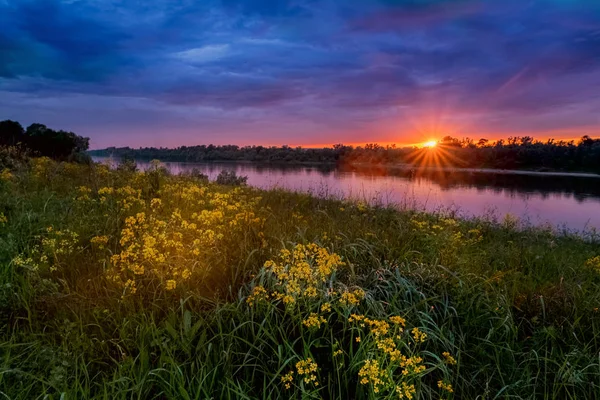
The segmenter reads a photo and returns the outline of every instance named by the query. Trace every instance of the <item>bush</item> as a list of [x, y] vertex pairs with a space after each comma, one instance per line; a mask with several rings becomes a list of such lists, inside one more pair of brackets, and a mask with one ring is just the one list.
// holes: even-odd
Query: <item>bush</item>
[[215, 182], [220, 185], [237, 186], [241, 186], [246, 185], [248, 177], [246, 176], [238, 176], [235, 171], [231, 170], [222, 170], [216, 178]]

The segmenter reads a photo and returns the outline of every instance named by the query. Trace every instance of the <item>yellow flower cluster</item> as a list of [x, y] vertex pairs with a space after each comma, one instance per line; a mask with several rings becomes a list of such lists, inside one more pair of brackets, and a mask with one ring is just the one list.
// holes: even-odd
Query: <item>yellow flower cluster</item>
[[457, 363], [456, 359], [448, 352], [443, 352], [442, 355], [444, 358], [446, 363], [450, 365], [456, 365]]
[[94, 245], [99, 249], [101, 250], [105, 248], [108, 243], [109, 239], [109, 237], [105, 235], [101, 235], [103, 236], [97, 236], [93, 237], [90, 239], [90, 243]]
[[600, 273], [600, 256], [597, 256], [593, 258], [587, 260], [585, 264], [586, 267], [591, 269], [599, 273]]
[[395, 388], [395, 392], [397, 393], [399, 399], [413, 399], [414, 396], [416, 392], [415, 386], [414, 384], [410, 384], [410, 385], [405, 382], [402, 382], [401, 385], [397, 385]]
[[422, 364], [423, 360], [421, 357], [414, 356], [410, 357], [401, 356], [400, 367], [403, 368], [402, 373], [403, 376], [414, 374], [418, 374], [425, 371], [426, 367]]
[[87, 201], [91, 200], [91, 196], [92, 192], [91, 188], [90, 188], [86, 186], [81, 186], [77, 189], [79, 194], [76, 198], [76, 200], [81, 201]]
[[385, 371], [381, 369], [377, 360], [366, 360], [364, 365], [361, 368], [358, 373], [359, 378], [362, 385], [373, 384], [373, 390], [375, 393], [379, 393], [381, 389], [387, 382], [387, 377]]
[[315, 298], [320, 295], [324, 296], [326, 290], [325, 283], [330, 276], [341, 266], [345, 265], [340, 256], [334, 253], [330, 253], [327, 249], [311, 242], [309, 245], [297, 244], [292, 251], [285, 249], [281, 250], [278, 260], [270, 260], [265, 263], [265, 270], [273, 274], [277, 281], [276, 286], [280, 293], [279, 297], [283, 299], [285, 303], [291, 303], [300, 297]]
[[51, 272], [57, 271], [61, 266], [65, 265], [69, 257], [74, 254], [82, 251], [83, 247], [79, 243], [79, 234], [69, 230], [56, 230], [52, 227], [47, 227], [45, 236], [38, 236], [39, 243], [34, 246], [31, 253], [31, 256], [27, 257], [20, 255], [13, 259], [13, 263], [17, 266], [28, 266], [35, 270], [42, 268]]
[[347, 291], [342, 292], [339, 301], [343, 306], [355, 306], [359, 304], [365, 297], [365, 291], [359, 288], [352, 291], [353, 292]]
[[322, 304], [320, 309], [322, 313], [327, 313], [331, 312], [332, 308], [330, 303], [326, 303]]
[[6, 168], [5, 168], [1, 171], [0, 172], [0, 181], [2, 181], [6, 182], [11, 181], [14, 177], [10, 170]]
[[281, 377], [281, 381], [284, 385], [284, 388], [287, 390], [291, 388], [291, 385], [293, 381], [293, 371], [289, 371], [288, 373]]
[[439, 388], [450, 393], [453, 393], [453, 388], [451, 384], [440, 380], [437, 384]]
[[[369, 318], [363, 315], [351, 314], [348, 321], [357, 325], [361, 328], [368, 328], [370, 333], [366, 338], [364, 345], [368, 348], [373, 345], [376, 350], [377, 359], [367, 360], [365, 365], [360, 369], [359, 376], [361, 384], [373, 383], [373, 390], [376, 394], [384, 390], [395, 391], [400, 398], [412, 398], [415, 392], [415, 388], [410, 381], [426, 370], [422, 357], [415, 355], [406, 356], [399, 350], [403, 347], [408, 348], [402, 334], [406, 325], [406, 320], [399, 316], [391, 316], [387, 320]], [[397, 368], [401, 368], [401, 375], [404, 380], [399, 383], [393, 383], [391, 379]], [[413, 329], [413, 334], [417, 331], [419, 339], [425, 339], [424, 333]]]
[[110, 257], [111, 267], [106, 276], [125, 289], [125, 293], [135, 293], [138, 286], [155, 281], [161, 283], [166, 290], [173, 290], [194, 277], [201, 280], [209, 276], [214, 259], [222, 256], [225, 242], [231, 238], [262, 226], [264, 219], [257, 216], [254, 210], [259, 199], [255, 198], [248, 200], [244, 194], [237, 189], [224, 193], [209, 190], [194, 183], [182, 181], [178, 183], [165, 185], [158, 194], [161, 198], [154, 198], [148, 201], [142, 199], [140, 190], [128, 186], [120, 188], [103, 188], [99, 190], [100, 201], [110, 203], [115, 201], [121, 210], [128, 210], [132, 207], [143, 204], [142, 210], [126, 218], [119, 239], [120, 251]]
[[319, 384], [317, 380], [316, 371], [317, 373], [318, 366], [311, 358], [307, 358], [307, 359], [296, 362], [296, 367], [298, 375], [302, 377], [303, 381], [307, 384], [312, 382], [316, 387]]
[[254, 287], [252, 293], [247, 297], [246, 302], [251, 306], [253, 306], [259, 302], [263, 301], [267, 301], [269, 297], [269, 293], [267, 291], [263, 286], [259, 285]]
[[411, 332], [416, 343], [420, 343], [424, 342], [427, 337], [427, 334], [421, 331], [416, 327], [414, 327]]
[[0, 226], [1, 226], [7, 223], [8, 221], [7, 217], [3, 214], [5, 213], [0, 212]]
[[418, 215], [413, 217], [410, 221], [414, 231], [419, 233], [419, 236], [426, 239], [434, 239], [431, 243], [437, 243], [440, 247], [440, 252], [441, 262], [445, 263], [455, 261], [457, 258], [460, 250], [478, 243], [483, 240], [482, 232], [478, 229], [474, 229], [466, 230], [456, 219], [450, 218], [443, 218], [437, 221], [431, 221], [426, 217], [421, 217]]
[[326, 324], [326, 322], [325, 318], [315, 313], [311, 313], [309, 317], [304, 320], [303, 319], [303, 323], [307, 328], [312, 329], [318, 329], [320, 328], [322, 324]]

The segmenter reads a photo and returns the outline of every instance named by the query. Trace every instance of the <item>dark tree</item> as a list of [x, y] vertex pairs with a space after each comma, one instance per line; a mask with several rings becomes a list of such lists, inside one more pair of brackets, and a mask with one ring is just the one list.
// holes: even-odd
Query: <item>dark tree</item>
[[23, 128], [20, 123], [10, 120], [6, 120], [4, 121], [0, 121], [0, 145], [5, 146], [14, 146], [25, 141], [25, 133]]

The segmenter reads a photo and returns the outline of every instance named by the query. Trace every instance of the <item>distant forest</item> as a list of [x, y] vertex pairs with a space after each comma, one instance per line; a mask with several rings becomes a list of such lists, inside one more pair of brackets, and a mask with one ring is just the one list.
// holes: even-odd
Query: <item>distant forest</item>
[[467, 138], [462, 140], [448, 136], [442, 138], [434, 148], [383, 146], [372, 144], [356, 147], [338, 144], [328, 148], [277, 147], [225, 145], [221, 146], [211, 145], [185, 146], [174, 148], [120, 148], [110, 147], [106, 149], [89, 151], [89, 155], [121, 158], [189, 162], [205, 162], [222, 161], [272, 163], [357, 164], [383, 165], [388, 164], [409, 164], [415, 166], [430, 166], [472, 168], [512, 169], [594, 172], [600, 172], [600, 139], [594, 139], [586, 135], [578, 141], [539, 141], [529, 137], [514, 137], [494, 142], [483, 139], [476, 141]]
[[30, 156], [46, 156], [58, 160], [79, 161], [83, 161], [88, 158], [85, 153], [89, 147], [89, 138], [80, 136], [72, 132], [61, 130], [57, 131], [49, 128], [45, 125], [38, 123], [30, 124], [25, 130], [19, 122], [10, 120], [0, 121], [0, 147], [8, 147], [17, 149], [22, 153], [26, 153]]

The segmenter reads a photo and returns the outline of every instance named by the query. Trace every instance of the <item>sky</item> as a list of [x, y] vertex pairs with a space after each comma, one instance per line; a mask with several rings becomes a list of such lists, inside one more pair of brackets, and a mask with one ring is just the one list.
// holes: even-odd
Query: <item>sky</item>
[[36, 122], [90, 137], [92, 149], [113, 146], [166, 146], [208, 144], [329, 146], [335, 143], [355, 144], [374, 143], [410, 145], [446, 136], [494, 139], [527, 135], [539, 138], [574, 139], [586, 134], [600, 137], [600, 0], [216, 0], [0, 0], [0, 119], [14, 119], [25, 125]]

